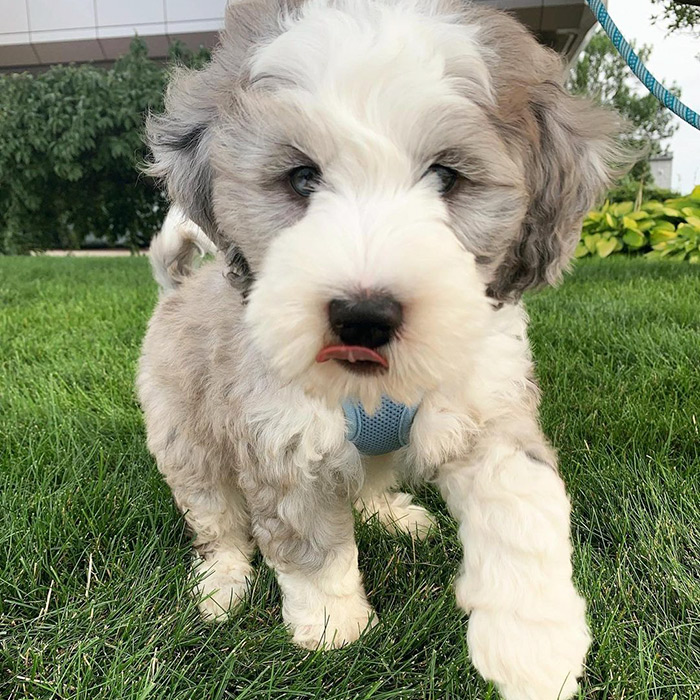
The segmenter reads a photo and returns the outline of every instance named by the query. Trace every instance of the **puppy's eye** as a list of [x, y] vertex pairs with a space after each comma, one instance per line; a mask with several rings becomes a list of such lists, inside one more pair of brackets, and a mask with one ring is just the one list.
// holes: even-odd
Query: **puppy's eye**
[[436, 163], [430, 166], [425, 174], [435, 177], [440, 194], [445, 195], [453, 189], [459, 177], [458, 173], [454, 169]]
[[310, 166], [301, 166], [290, 171], [288, 177], [290, 185], [296, 193], [303, 197], [309, 197], [315, 191], [316, 191], [321, 180], [321, 173], [317, 168]]

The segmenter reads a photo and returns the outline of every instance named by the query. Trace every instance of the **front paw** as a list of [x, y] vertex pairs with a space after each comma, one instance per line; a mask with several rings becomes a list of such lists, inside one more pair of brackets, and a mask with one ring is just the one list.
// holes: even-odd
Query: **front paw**
[[419, 540], [423, 540], [433, 534], [437, 528], [435, 518], [423, 507], [414, 503], [410, 494], [399, 492], [386, 492], [373, 497], [362, 499], [356, 504], [366, 519], [376, 515], [380, 523], [389, 531], [396, 534], [406, 533]]
[[517, 612], [492, 609], [473, 609], [468, 626], [468, 643], [473, 664], [484, 678], [494, 682], [505, 700], [569, 700], [578, 689], [577, 678], [582, 675], [585, 656], [591, 641], [585, 618], [583, 600], [578, 609], [569, 611], [568, 620], [557, 616], [536, 620], [528, 619]]
[[293, 643], [301, 647], [312, 650], [322, 647], [327, 649], [338, 648], [356, 641], [365, 630], [369, 629], [377, 624], [377, 618], [372, 608], [364, 598], [353, 596], [324, 596], [325, 601], [318, 601], [319, 605], [303, 611], [283, 609], [284, 617], [291, 630]]
[[193, 568], [192, 575], [195, 582], [192, 593], [197, 601], [200, 613], [206, 622], [221, 622], [227, 619], [228, 615], [242, 602], [248, 592], [251, 567], [245, 555], [239, 552], [223, 552], [209, 559], [197, 559]]

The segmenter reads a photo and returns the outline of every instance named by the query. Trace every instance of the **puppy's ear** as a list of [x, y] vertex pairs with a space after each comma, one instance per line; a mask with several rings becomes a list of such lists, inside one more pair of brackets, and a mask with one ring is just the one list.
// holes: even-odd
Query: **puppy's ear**
[[165, 112], [160, 115], [150, 115], [147, 121], [147, 136], [153, 158], [146, 172], [165, 181], [171, 199], [179, 204], [189, 218], [201, 227], [214, 242], [218, 244], [216, 228], [212, 206], [212, 176], [209, 154], [211, 130], [217, 115], [217, 104], [215, 91], [209, 83], [207, 69], [200, 71], [181, 69], [173, 74], [165, 97]]
[[621, 132], [621, 121], [615, 113], [597, 106], [588, 100], [569, 95], [563, 87], [565, 71], [560, 59], [551, 51], [542, 47], [521, 27], [509, 19], [499, 27], [500, 41], [496, 46], [506, 46], [495, 69], [498, 110], [497, 121], [511, 147], [520, 152], [529, 204], [521, 229], [509, 246], [489, 286], [490, 293], [499, 300], [516, 300], [528, 289], [557, 282], [568, 265], [580, 236], [583, 218], [623, 169], [620, 164], [627, 159], [614, 139]]
[[221, 44], [215, 51], [210, 64], [201, 70], [178, 69], [173, 73], [166, 93], [164, 114], [150, 115], [147, 121], [147, 138], [154, 157], [146, 172], [166, 182], [171, 200], [178, 202], [189, 218], [199, 225], [218, 246], [222, 242], [215, 220], [212, 199], [212, 186], [213, 174], [210, 162], [210, 152], [212, 137], [222, 110], [230, 109], [236, 100], [236, 93], [245, 87], [249, 62], [256, 48], [267, 41], [271, 41], [281, 30], [281, 18], [293, 10], [287, 0], [245, 0], [229, 3], [226, 12], [226, 27], [221, 37]]

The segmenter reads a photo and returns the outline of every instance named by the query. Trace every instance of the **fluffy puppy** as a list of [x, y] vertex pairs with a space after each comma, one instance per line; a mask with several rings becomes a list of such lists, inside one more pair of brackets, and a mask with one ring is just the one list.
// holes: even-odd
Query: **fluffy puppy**
[[[572, 583], [569, 504], [553, 453], [538, 426], [538, 400], [520, 297], [525, 290], [557, 281], [576, 245], [583, 216], [610, 180], [617, 121], [611, 114], [565, 93], [561, 61], [506, 14], [451, 0], [253, 0], [230, 5], [220, 47], [206, 69], [176, 73], [169, 87], [165, 114], [149, 119], [152, 173], [166, 181], [171, 196], [221, 253], [213, 262], [191, 272], [192, 245], [203, 248], [202, 235], [180, 220], [154, 242], [153, 263], [165, 290], [144, 342], [138, 382], [150, 447], [195, 537], [197, 590], [203, 615], [214, 620], [231, 611], [246, 593], [255, 545], [275, 572], [283, 595], [283, 616], [295, 643], [308, 648], [345, 645], [376, 621], [358, 570], [352, 506], [394, 528], [424, 535], [433, 523], [428, 513], [395, 489], [398, 473], [435, 482], [459, 525], [465, 556], [456, 584], [457, 604], [470, 615], [467, 634], [473, 664], [509, 700], [553, 700], [574, 694], [590, 641], [583, 600]], [[342, 401], [357, 400], [371, 413], [383, 396], [418, 407], [408, 446], [388, 456], [366, 458], [347, 440]]]

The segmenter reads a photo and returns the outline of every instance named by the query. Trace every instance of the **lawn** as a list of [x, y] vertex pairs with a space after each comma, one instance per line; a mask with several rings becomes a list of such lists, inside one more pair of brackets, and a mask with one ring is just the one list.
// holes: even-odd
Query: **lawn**
[[[450, 591], [460, 555], [456, 529], [434, 491], [425, 487], [418, 496], [439, 516], [439, 533], [426, 544], [384, 534], [376, 525], [357, 525], [361, 569], [381, 624], [359, 643], [332, 653], [305, 653], [290, 645], [281, 622], [279, 592], [269, 571], [259, 561], [251, 599], [234, 619], [214, 628], [201, 623], [187, 594], [188, 534], [145, 447], [144, 432], [132, 385], [139, 346], [156, 294], [145, 259], [86, 259], [0, 258], [0, 698], [130, 699], [289, 698], [404, 700], [497, 698], [469, 665], [462, 619]], [[582, 263], [562, 287], [530, 296], [531, 332], [543, 394], [542, 424], [560, 452], [562, 472], [574, 503], [573, 524], [577, 581], [588, 600], [594, 638], [581, 698], [608, 699], [700, 699], [700, 266], [617, 259]]]

